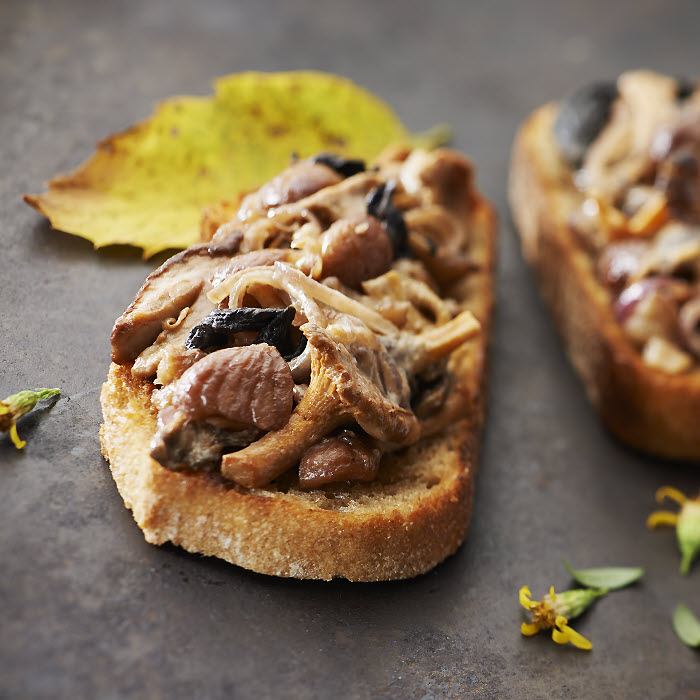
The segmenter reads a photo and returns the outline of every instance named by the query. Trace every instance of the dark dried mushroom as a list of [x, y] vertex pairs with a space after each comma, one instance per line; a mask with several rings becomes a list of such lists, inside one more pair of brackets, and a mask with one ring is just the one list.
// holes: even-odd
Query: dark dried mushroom
[[290, 336], [290, 329], [295, 316], [295, 309], [290, 306], [283, 309], [271, 308], [265, 309], [244, 307], [232, 309], [219, 309], [211, 313], [192, 329], [186, 341], [186, 348], [204, 350], [231, 346], [233, 334], [242, 332], [257, 331], [258, 335], [253, 344], [266, 343], [276, 348], [286, 361], [301, 354], [306, 344], [306, 338], [302, 335], [299, 343], [295, 346]]
[[408, 231], [402, 212], [393, 204], [392, 199], [396, 186], [395, 181], [387, 181], [374, 189], [367, 195], [367, 213], [383, 222], [393, 247], [395, 257], [407, 257], [410, 252], [407, 245]]
[[608, 122], [613, 104], [618, 96], [618, 89], [615, 82], [604, 81], [586, 85], [562, 101], [554, 125], [554, 134], [563, 156], [573, 167], [578, 168], [582, 165], [586, 152]]
[[679, 77], [677, 80], [678, 87], [676, 96], [679, 101], [683, 101], [691, 97], [697, 88], [697, 83], [687, 78]]
[[314, 163], [319, 163], [332, 169], [345, 178], [353, 176], [366, 170], [366, 165], [363, 160], [347, 159], [340, 156], [328, 153], [320, 153], [312, 159]]

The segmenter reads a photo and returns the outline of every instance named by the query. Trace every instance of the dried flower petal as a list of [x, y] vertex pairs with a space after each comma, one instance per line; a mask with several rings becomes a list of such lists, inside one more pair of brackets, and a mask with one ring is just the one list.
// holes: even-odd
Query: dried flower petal
[[553, 630], [552, 636], [554, 641], [560, 644], [571, 643], [578, 648], [586, 650], [592, 649], [592, 643], [580, 634], [567, 625], [568, 620], [562, 616], [558, 616], [555, 623], [558, 629]]

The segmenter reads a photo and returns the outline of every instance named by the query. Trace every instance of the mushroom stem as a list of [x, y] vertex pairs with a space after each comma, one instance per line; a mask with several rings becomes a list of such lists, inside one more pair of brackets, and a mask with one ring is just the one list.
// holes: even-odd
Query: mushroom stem
[[410, 373], [418, 373], [439, 359], [450, 353], [471, 337], [478, 333], [481, 327], [479, 322], [470, 311], [466, 310], [445, 324], [429, 329], [416, 337], [421, 351], [416, 353], [411, 364]]

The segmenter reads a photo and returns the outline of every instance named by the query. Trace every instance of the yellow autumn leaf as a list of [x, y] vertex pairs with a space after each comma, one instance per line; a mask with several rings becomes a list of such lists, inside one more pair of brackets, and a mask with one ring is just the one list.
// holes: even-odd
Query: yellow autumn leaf
[[[377, 97], [343, 77], [311, 71], [266, 74], [254, 72], [230, 75], [216, 80], [214, 97], [179, 96], [160, 103], [152, 117], [99, 143], [96, 153], [74, 171], [50, 180], [48, 193], [24, 196], [26, 201], [49, 219], [53, 227], [91, 240], [96, 248], [117, 243], [142, 247], [146, 258], [164, 249], [186, 247], [198, 239], [199, 221], [204, 207], [225, 200], [234, 200], [241, 193], [255, 188], [288, 165], [291, 153], [304, 157], [326, 150], [371, 161], [389, 142], [421, 140], [406, 130], [394, 112]], [[423, 137], [429, 141], [442, 138], [434, 133]]]

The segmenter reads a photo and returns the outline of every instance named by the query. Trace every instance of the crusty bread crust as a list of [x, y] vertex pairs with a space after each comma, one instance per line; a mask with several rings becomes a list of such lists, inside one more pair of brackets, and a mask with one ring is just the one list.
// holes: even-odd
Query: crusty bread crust
[[567, 226], [568, 216], [581, 201], [572, 185], [570, 172], [561, 159], [552, 135], [556, 106], [553, 102], [535, 111], [519, 130], [513, 148], [509, 187], [511, 211], [520, 235], [524, 257], [536, 269], [542, 294], [550, 307], [572, 363], [580, 375], [589, 398], [612, 433], [629, 446], [666, 458], [700, 461], [700, 372], [696, 370], [686, 374], [672, 375], [647, 366], [614, 319], [609, 292], [597, 281], [593, 257], [579, 245]]
[[472, 257], [478, 268], [450, 291], [482, 322], [482, 331], [452, 354], [449, 367], [457, 379], [457, 387], [443, 409], [449, 428], [399, 453], [384, 457], [378, 480], [368, 484], [330, 486], [306, 492], [296, 488], [294, 477], [279, 480], [263, 488], [247, 489], [204, 473], [177, 473], [164, 469], [148, 455], [156, 426], [156, 413], [150, 402], [151, 383], [132, 377], [129, 366], [112, 365], [101, 396], [104, 421], [100, 433], [103, 455], [108, 459], [117, 488], [149, 543], [158, 544], [170, 541], [190, 551], [215, 556], [254, 571], [277, 576], [328, 580], [340, 576], [355, 582], [409, 578], [429, 570], [457, 550], [467, 533], [472, 506], [479, 440], [483, 421], [487, 350], [493, 301], [492, 288], [496, 227], [494, 211], [481, 200], [474, 213]]

